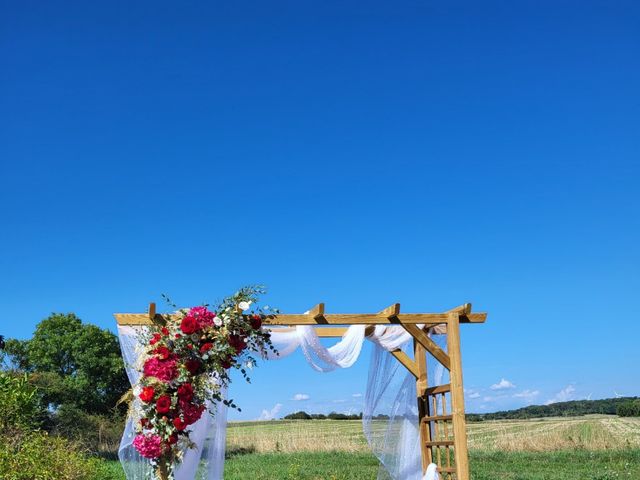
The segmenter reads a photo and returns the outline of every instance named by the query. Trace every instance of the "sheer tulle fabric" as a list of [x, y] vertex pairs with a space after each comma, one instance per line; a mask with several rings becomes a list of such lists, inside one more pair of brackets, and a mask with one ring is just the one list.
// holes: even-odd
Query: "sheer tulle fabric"
[[[381, 463], [378, 479], [409, 480], [439, 480], [433, 464], [423, 477], [421, 466], [415, 384], [415, 380], [388, 352], [399, 348], [408, 349], [412, 344], [412, 336], [400, 326], [376, 326], [373, 333], [368, 338], [375, 344], [372, 353], [363, 413], [363, 430], [372, 450]], [[311, 367], [320, 372], [327, 372], [340, 368], [347, 368], [353, 365], [360, 355], [365, 337], [365, 325], [355, 325], [348, 328], [343, 338], [331, 347], [325, 347], [318, 337], [313, 326], [298, 326], [294, 328], [274, 328], [270, 330], [273, 343], [278, 352], [264, 351], [261, 355], [266, 359], [275, 359], [287, 356], [300, 348]], [[226, 429], [226, 407], [218, 403], [215, 416], [205, 415], [192, 427], [192, 438], [197, 448], [187, 451], [184, 460], [175, 473], [176, 480], [221, 480], [223, 476]], [[147, 461], [138, 454], [132, 444], [135, 434], [133, 430], [133, 419], [128, 419], [118, 454], [128, 480], [151, 478], [152, 470]], [[134, 367], [138, 354], [137, 337], [145, 327], [118, 326], [118, 331], [128, 375], [132, 385], [136, 385], [140, 375]], [[445, 369], [435, 369], [428, 377], [443, 381]], [[439, 364], [432, 358], [428, 366]], [[438, 335], [432, 338], [442, 344], [442, 339], [436, 340]]]

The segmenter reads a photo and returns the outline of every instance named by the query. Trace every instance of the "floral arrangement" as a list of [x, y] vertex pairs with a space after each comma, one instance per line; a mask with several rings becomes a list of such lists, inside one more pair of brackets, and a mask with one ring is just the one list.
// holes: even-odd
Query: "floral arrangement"
[[181, 461], [185, 450], [191, 447], [189, 426], [199, 420], [206, 410], [207, 402], [221, 402], [233, 408], [239, 408], [230, 400], [222, 398], [221, 391], [230, 381], [230, 370], [236, 368], [248, 381], [247, 368], [252, 368], [256, 362], [251, 352], [260, 352], [266, 349], [274, 350], [268, 333], [260, 328], [265, 317], [272, 317], [278, 312], [268, 307], [250, 309], [265, 290], [261, 287], [244, 287], [212, 309], [207, 305], [178, 310], [175, 314], [157, 317], [147, 334], [142, 340], [143, 350], [139, 358], [140, 382], [133, 391], [138, 399], [134, 402], [137, 434], [132, 444], [142, 456], [150, 460], [155, 469], [157, 477], [163, 480], [172, 478], [175, 465]]

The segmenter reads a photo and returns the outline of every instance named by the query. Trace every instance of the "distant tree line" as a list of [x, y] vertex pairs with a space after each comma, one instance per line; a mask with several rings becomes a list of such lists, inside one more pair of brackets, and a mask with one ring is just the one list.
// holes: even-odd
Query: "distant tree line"
[[[523, 419], [549, 417], [576, 416], [591, 414], [604, 414], [626, 416], [636, 416], [640, 415], [640, 399], [637, 397], [621, 397], [619, 398], [613, 398], [593, 400], [580, 400], [555, 403], [547, 405], [534, 405], [513, 410], [481, 414], [472, 413], [467, 415], [467, 421], [474, 422], [489, 420], [516, 419]], [[639, 412], [634, 414], [630, 412]]]
[[[342, 413], [332, 412], [328, 414], [311, 414], [304, 411], [299, 411], [282, 417], [287, 420], [361, 420], [363, 416], [362, 412], [355, 414], [346, 414]], [[380, 415], [375, 418], [388, 418], [388, 416]]]

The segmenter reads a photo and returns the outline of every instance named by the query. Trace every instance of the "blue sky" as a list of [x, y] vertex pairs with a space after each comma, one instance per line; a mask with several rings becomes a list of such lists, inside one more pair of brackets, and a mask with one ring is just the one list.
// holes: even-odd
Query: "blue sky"
[[[264, 283], [271, 289], [267, 301], [287, 312], [301, 312], [322, 300], [332, 312], [376, 311], [398, 300], [406, 311], [441, 311], [468, 301], [489, 314], [487, 324], [463, 327], [463, 361], [469, 411], [489, 411], [560, 399], [639, 394], [639, 327], [634, 314], [638, 296], [640, 141], [640, 6], [635, 2], [347, 2], [16, 2], [2, 6], [0, 97], [0, 334], [25, 339], [49, 312], [75, 312], [86, 321], [114, 330], [113, 311], [142, 311], [166, 292], [181, 306], [214, 300], [247, 283]], [[367, 373], [367, 353], [354, 368], [321, 377], [298, 356], [258, 367], [250, 387], [235, 381], [231, 395], [245, 409], [231, 418], [256, 418], [266, 412], [359, 410]]]

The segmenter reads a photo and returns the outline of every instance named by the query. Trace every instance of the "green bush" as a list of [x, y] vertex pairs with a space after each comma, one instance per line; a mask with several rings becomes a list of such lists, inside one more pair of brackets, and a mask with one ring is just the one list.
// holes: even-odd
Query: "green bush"
[[114, 480], [118, 478], [114, 473], [104, 462], [96, 458], [90, 458], [85, 455], [72, 443], [60, 437], [49, 436], [41, 431], [9, 436], [0, 436], [0, 479], [5, 480]]
[[44, 412], [40, 405], [37, 389], [30, 384], [26, 375], [18, 375], [8, 372], [0, 370], [0, 431], [6, 434], [16, 430], [22, 429], [29, 430], [37, 428], [44, 417]]
[[640, 399], [636, 399], [634, 400], [628, 401], [619, 405], [617, 411], [618, 416], [625, 417], [633, 417], [640, 416]]
[[80, 444], [89, 452], [115, 458], [125, 423], [126, 417], [116, 410], [109, 416], [105, 415], [89, 414], [73, 406], [63, 405], [52, 415], [51, 424], [48, 428], [51, 434], [61, 436]]

